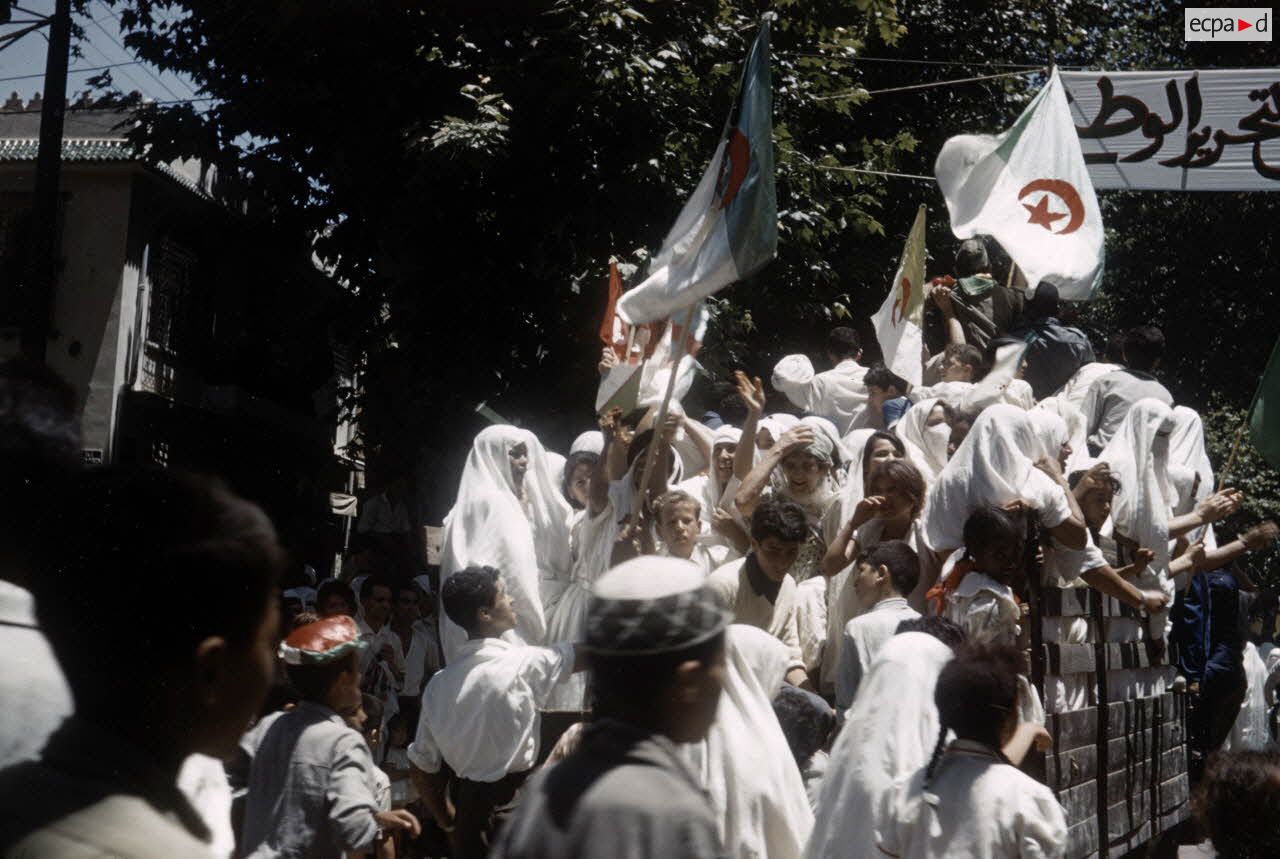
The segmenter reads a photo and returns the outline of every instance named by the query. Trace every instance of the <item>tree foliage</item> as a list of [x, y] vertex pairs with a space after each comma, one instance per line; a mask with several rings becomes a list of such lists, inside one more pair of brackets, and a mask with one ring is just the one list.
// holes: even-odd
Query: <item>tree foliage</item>
[[[368, 354], [359, 397], [368, 452], [428, 460], [436, 487], [433, 515], [442, 515], [480, 401], [559, 442], [590, 423], [598, 322], [609, 257], [641, 265], [659, 243], [712, 153], [761, 10], [774, 8], [775, 135], [780, 233], [778, 259], [759, 276], [722, 294], [702, 359], [713, 377], [740, 366], [765, 376], [778, 355], [795, 350], [815, 352], [829, 324], [851, 320], [875, 352], [868, 316], [881, 302], [916, 205], [929, 205], [931, 271], [947, 271], [955, 245], [936, 183], [856, 171], [932, 174], [932, 159], [948, 135], [1005, 129], [1041, 81], [1046, 63], [1113, 69], [1266, 65], [1268, 46], [1183, 43], [1181, 6], [1166, 1], [1126, 5], [1093, 0], [1038, 4], [816, 0], [654, 2], [650, 0], [547, 0], [505, 4], [266, 0], [117, 0], [132, 48], [151, 63], [189, 75], [213, 104], [153, 108], [139, 132], [155, 156], [196, 155], [252, 177], [266, 204], [262, 215], [316, 238], [315, 251], [360, 299], [350, 324]], [[1099, 341], [1118, 328], [1149, 320], [1165, 327], [1171, 345], [1164, 373], [1178, 399], [1204, 412], [1214, 445], [1232, 434], [1278, 332], [1266, 309], [1275, 299], [1276, 195], [1106, 193], [1108, 268], [1102, 299], [1080, 310], [1077, 322]], [[1272, 512], [1278, 495], [1274, 476], [1246, 451], [1235, 468], [1255, 492], [1254, 513]], [[922, 89], [899, 88], [1006, 73], [1010, 75]], [[186, 14], [167, 22], [156, 13], [173, 8]]]

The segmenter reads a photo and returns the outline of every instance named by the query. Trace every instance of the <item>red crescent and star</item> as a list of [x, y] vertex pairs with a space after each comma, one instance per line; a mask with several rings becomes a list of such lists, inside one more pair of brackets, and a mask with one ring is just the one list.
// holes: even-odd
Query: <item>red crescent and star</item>
[[[1083, 223], [1085, 214], [1083, 203], [1078, 192], [1074, 186], [1064, 180], [1041, 178], [1026, 184], [1018, 193], [1018, 200], [1037, 192], [1045, 192], [1035, 204], [1021, 203], [1029, 214], [1027, 223], [1041, 226], [1047, 231], [1056, 235], [1065, 235], [1075, 232]], [[1050, 206], [1050, 194], [1057, 196], [1068, 209], [1066, 213], [1051, 211]], [[1064, 218], [1070, 218], [1062, 229], [1054, 231], [1054, 223]]]
[[903, 277], [900, 283], [900, 295], [899, 300], [894, 302], [891, 314], [891, 326], [896, 327], [899, 322], [905, 319], [908, 313], [911, 298], [912, 286], [909, 278]]

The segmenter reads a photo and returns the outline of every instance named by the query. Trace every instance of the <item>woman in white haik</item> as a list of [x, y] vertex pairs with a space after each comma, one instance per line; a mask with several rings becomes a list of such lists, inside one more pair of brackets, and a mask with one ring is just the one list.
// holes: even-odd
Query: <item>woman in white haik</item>
[[[1194, 486], [1194, 501], [1192, 508], [1214, 493], [1215, 479], [1213, 467], [1206, 450], [1203, 424], [1198, 412], [1184, 406], [1175, 406], [1172, 410], [1174, 422], [1169, 441], [1169, 466], [1182, 466], [1193, 470], [1198, 479]], [[1211, 551], [1217, 548], [1216, 536], [1212, 524], [1192, 530], [1186, 537], [1191, 542], [1202, 540], [1207, 551]]]
[[[545, 639], [546, 627], [541, 590], [547, 581], [559, 586], [568, 579], [571, 566], [569, 536], [570, 508], [552, 477], [541, 442], [531, 432], [511, 426], [501, 425], [486, 428], [477, 435], [463, 470], [454, 506], [446, 518], [441, 561], [441, 583], [453, 573], [473, 565], [490, 565], [501, 572], [507, 591], [513, 598], [518, 623], [513, 635], [525, 644], [539, 644]], [[467, 635], [440, 611], [440, 630], [445, 661], [452, 660]]]
[[1028, 412], [1013, 406], [999, 404], [987, 407], [977, 418], [965, 439], [931, 488], [923, 516], [925, 540], [937, 551], [949, 552], [963, 545], [963, 527], [970, 513], [985, 505], [1001, 507], [1018, 502], [1039, 512], [1041, 523], [1066, 547], [1080, 549], [1086, 545], [1086, 530], [1082, 519], [1073, 510], [1068, 497], [1069, 489], [1057, 461], [1046, 456]]
[[682, 747], [722, 820], [721, 838], [728, 855], [734, 859], [799, 859], [815, 823], [801, 776], [772, 707], [772, 700], [781, 685], [789, 663], [788, 648], [770, 634], [753, 627], [734, 623], [726, 633], [724, 690], [711, 731], [703, 742]]
[[886, 642], [863, 682], [863, 687], [832, 749], [827, 773], [821, 788], [813, 833], [805, 853], [806, 859], [884, 859], [875, 842], [875, 833], [883, 830], [886, 822], [881, 819], [882, 799], [896, 781], [926, 765], [940, 727], [934, 692], [939, 673], [953, 657], [952, 649], [937, 638], [921, 632], [903, 632]]
[[735, 520], [737, 541], [729, 538], [725, 533], [731, 526], [724, 522], [726, 518], [733, 519], [733, 501], [739, 482], [734, 472], [736, 451], [742, 435], [741, 429], [724, 424], [713, 432], [711, 445], [712, 449], [711, 463], [704, 474], [699, 474], [680, 483], [675, 488], [688, 493], [699, 501], [702, 527], [698, 540], [701, 544], [728, 547], [733, 550], [732, 558], [741, 554], [741, 544], [746, 535], [742, 523]]
[[903, 441], [908, 461], [918, 469], [928, 484], [932, 484], [948, 462], [947, 447], [950, 435], [950, 427], [947, 421], [947, 408], [940, 399], [928, 399], [915, 404], [905, 413], [892, 430]]

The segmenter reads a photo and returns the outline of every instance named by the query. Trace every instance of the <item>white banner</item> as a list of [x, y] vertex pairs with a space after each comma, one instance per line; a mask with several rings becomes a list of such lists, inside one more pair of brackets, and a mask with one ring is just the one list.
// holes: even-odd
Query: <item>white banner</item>
[[1242, 191], [1280, 190], [1280, 69], [1228, 69], [1149, 72], [1061, 72], [1086, 163], [1095, 189]]

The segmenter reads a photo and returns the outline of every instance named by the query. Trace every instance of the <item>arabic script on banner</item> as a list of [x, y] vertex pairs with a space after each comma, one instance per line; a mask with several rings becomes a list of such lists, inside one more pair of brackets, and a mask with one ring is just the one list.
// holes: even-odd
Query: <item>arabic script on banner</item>
[[1230, 70], [1143, 72], [1062, 72], [1062, 78], [1094, 188], [1244, 191], [1280, 190], [1280, 69], [1240, 69]]

